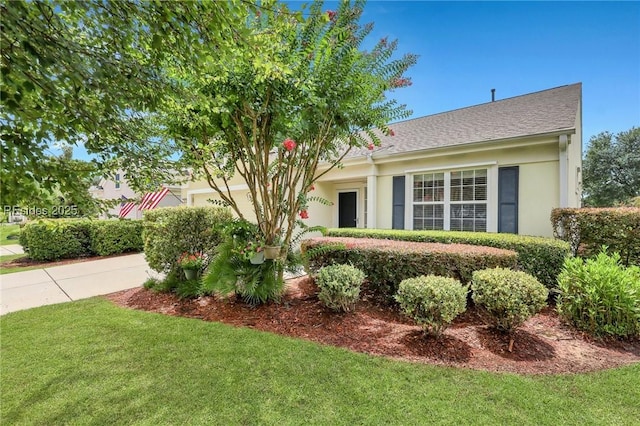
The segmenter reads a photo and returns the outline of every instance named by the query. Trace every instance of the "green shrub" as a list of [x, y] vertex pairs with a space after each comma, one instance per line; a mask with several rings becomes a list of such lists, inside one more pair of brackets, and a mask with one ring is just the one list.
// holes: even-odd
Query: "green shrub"
[[185, 253], [203, 253], [210, 259], [214, 256], [216, 247], [222, 240], [222, 225], [231, 220], [232, 216], [228, 209], [217, 207], [167, 207], [145, 212], [143, 222], [143, 236], [145, 257], [151, 268], [155, 271], [175, 276], [178, 281], [186, 280], [178, 263], [179, 258]]
[[141, 221], [118, 220], [108, 221], [81, 219], [43, 219], [27, 222], [20, 233], [20, 242], [30, 259], [42, 261], [47, 261], [96, 255], [102, 256], [142, 250], [142, 226]]
[[199, 279], [185, 279], [187, 280], [177, 282], [174, 290], [175, 294], [181, 299], [186, 299], [198, 297], [201, 293], [201, 283]]
[[142, 232], [143, 226], [141, 220], [105, 220], [101, 221], [92, 221], [90, 228], [91, 251], [97, 255], [104, 256], [129, 252], [139, 252], [143, 250]]
[[472, 300], [489, 314], [493, 326], [501, 330], [512, 334], [522, 323], [545, 307], [548, 294], [548, 290], [532, 276], [524, 272], [496, 268], [478, 271], [474, 272], [471, 286], [472, 294]]
[[400, 284], [395, 299], [400, 305], [402, 312], [416, 321], [428, 334], [439, 336], [457, 316], [466, 310], [466, 303], [468, 286], [462, 286], [460, 282], [451, 278], [430, 275], [403, 280]]
[[47, 261], [88, 256], [92, 254], [90, 236], [90, 229], [93, 221], [81, 219], [55, 219], [53, 220], [40, 220], [29, 222], [22, 229], [20, 243], [26, 248], [29, 258], [40, 261]]
[[236, 219], [227, 223], [223, 230], [223, 242], [216, 248], [214, 258], [204, 276], [201, 288], [201, 294], [215, 294], [225, 296], [232, 292], [241, 297], [248, 303], [255, 305], [278, 300], [284, 291], [284, 282], [279, 279], [279, 273], [282, 267], [281, 261], [266, 260], [260, 264], [252, 264], [250, 260], [251, 256], [247, 256], [245, 251], [248, 242], [254, 242], [260, 238], [257, 225], [241, 219]]
[[608, 246], [608, 253], [619, 252], [623, 265], [640, 265], [640, 207], [625, 207], [623, 208], [588, 208], [574, 209], [566, 208], [552, 210], [551, 219], [556, 237], [560, 238], [570, 243], [573, 254], [582, 256], [587, 258], [595, 256], [600, 252], [602, 246]]
[[322, 267], [337, 264], [350, 264], [365, 272], [371, 289], [380, 295], [391, 297], [396, 293], [400, 282], [405, 279], [423, 275], [435, 275], [452, 277], [466, 284], [470, 281], [473, 271], [486, 268], [500, 266], [514, 269], [517, 265], [517, 254], [511, 251], [488, 247], [454, 244], [441, 244], [357, 238], [341, 238], [324, 237], [304, 240], [301, 247], [306, 258], [308, 271], [314, 273]]
[[159, 285], [161, 285], [161, 280], [157, 278], [153, 277], [151, 277], [144, 281], [143, 286], [146, 289], [152, 290], [156, 290]]
[[563, 270], [558, 279], [560, 292], [557, 302], [557, 309], [560, 315], [579, 329], [596, 336], [640, 336], [640, 267], [634, 266], [624, 268], [620, 263], [620, 256], [616, 253], [609, 256], [604, 249], [595, 258], [584, 261], [579, 258], [571, 258], [566, 260]]
[[360, 295], [360, 287], [365, 278], [365, 274], [360, 270], [350, 265], [342, 264], [344, 265], [334, 265], [321, 268], [318, 272], [316, 282], [320, 289], [318, 296], [322, 303], [329, 308], [336, 311], [348, 312], [354, 309]]
[[437, 243], [450, 243], [485, 246], [515, 251], [518, 255], [517, 263], [520, 269], [534, 276], [549, 289], [554, 289], [556, 285], [556, 279], [562, 267], [565, 257], [570, 254], [570, 248], [568, 243], [549, 238], [480, 232], [440, 231], [383, 230], [352, 228], [341, 228], [337, 229], [328, 229], [326, 236], [343, 237], [370, 238]]
[[28, 222], [26, 223], [20, 223], [19, 243], [23, 248], [24, 252], [28, 254], [28, 246], [27, 233], [23, 232]]

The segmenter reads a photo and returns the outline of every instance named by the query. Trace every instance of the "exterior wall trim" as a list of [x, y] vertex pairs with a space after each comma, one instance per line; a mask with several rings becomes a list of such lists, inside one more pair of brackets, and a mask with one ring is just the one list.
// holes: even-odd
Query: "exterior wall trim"
[[405, 174], [411, 174], [423, 172], [438, 171], [471, 168], [489, 166], [494, 166], [499, 163], [496, 161], [487, 161], [489, 162], [470, 163], [454, 165], [441, 167], [435, 167], [423, 168], [417, 169], [405, 170]]

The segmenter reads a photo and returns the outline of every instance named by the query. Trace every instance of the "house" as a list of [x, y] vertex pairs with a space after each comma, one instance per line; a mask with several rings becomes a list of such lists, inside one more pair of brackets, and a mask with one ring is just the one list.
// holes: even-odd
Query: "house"
[[[344, 168], [331, 170], [316, 183], [314, 195], [323, 197], [334, 204], [327, 206], [316, 203], [309, 207], [309, 225], [321, 225], [329, 227], [358, 227], [392, 229], [433, 229], [512, 233], [552, 237], [550, 214], [554, 207], [579, 207], [581, 197], [581, 158], [582, 152], [581, 117], [582, 85], [578, 83], [391, 124], [395, 136], [382, 136], [382, 145], [372, 151], [358, 150], [351, 152], [344, 160]], [[192, 182], [182, 190], [188, 205], [206, 205], [208, 200], [219, 199], [205, 182]], [[249, 199], [245, 195], [248, 187], [240, 182], [233, 182], [230, 187], [235, 199], [246, 203], [246, 212], [252, 211]]]
[[120, 217], [130, 219], [141, 219], [145, 209], [152, 209], [158, 207], [178, 206], [184, 203], [181, 197], [182, 189], [181, 185], [164, 185], [155, 192], [144, 194], [140, 194], [133, 190], [127, 183], [124, 172], [118, 171], [115, 175], [115, 179], [106, 178], [102, 178], [97, 186], [91, 187], [89, 190], [93, 197], [105, 200], [122, 200], [116, 206], [101, 214], [101, 218], [106, 219], [112, 217]]

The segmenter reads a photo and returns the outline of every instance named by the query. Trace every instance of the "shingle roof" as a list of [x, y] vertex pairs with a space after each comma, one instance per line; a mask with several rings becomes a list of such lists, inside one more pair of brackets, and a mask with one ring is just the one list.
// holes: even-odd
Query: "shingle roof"
[[[383, 136], [380, 154], [386, 155], [473, 143], [514, 138], [566, 130], [571, 131], [575, 129], [577, 116], [580, 107], [582, 84], [578, 83], [524, 95], [395, 123], [390, 126], [394, 130], [395, 136]], [[349, 157], [364, 155], [365, 149], [350, 153]]]

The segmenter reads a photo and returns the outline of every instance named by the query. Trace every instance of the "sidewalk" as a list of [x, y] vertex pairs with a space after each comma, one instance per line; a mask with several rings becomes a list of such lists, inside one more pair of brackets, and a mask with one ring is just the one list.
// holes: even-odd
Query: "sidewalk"
[[[144, 253], [135, 254], [104, 259], [77, 263], [4, 275], [0, 275], [0, 315], [15, 311], [51, 304], [66, 302], [114, 292], [140, 286], [151, 276], [158, 276], [155, 272], [150, 269], [144, 258]], [[3, 255], [4, 249], [11, 250], [9, 246], [3, 246]]]
[[18, 244], [12, 244], [8, 245], [4, 245], [0, 246], [0, 255], [3, 256], [8, 255], [23, 254], [24, 252], [22, 247]]

